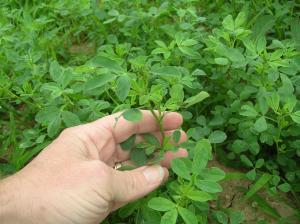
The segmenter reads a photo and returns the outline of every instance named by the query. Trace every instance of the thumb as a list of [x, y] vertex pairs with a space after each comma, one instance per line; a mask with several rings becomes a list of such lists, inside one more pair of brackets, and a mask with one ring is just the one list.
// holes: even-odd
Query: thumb
[[115, 202], [126, 203], [135, 200], [144, 196], [152, 191], [158, 187], [168, 176], [168, 170], [158, 165], [154, 165], [156, 166], [151, 166], [141, 167], [137, 169], [129, 171], [116, 171], [113, 176], [113, 193]]

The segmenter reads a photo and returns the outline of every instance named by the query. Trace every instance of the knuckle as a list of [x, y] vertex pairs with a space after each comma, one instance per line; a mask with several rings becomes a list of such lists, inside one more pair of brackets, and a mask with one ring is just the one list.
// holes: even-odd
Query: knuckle
[[127, 193], [128, 192], [134, 192], [142, 186], [142, 184], [139, 178], [138, 179], [136, 175], [128, 175], [128, 180], [127, 185], [125, 185]]
[[72, 127], [70, 127], [65, 129], [61, 132], [60, 137], [69, 137], [75, 134], [76, 132], [76, 128]]
[[115, 142], [115, 137], [112, 131], [109, 130], [105, 128], [101, 128], [100, 130], [99, 128], [99, 134], [100, 134], [103, 141], [109, 142], [110, 140], [114, 140]]

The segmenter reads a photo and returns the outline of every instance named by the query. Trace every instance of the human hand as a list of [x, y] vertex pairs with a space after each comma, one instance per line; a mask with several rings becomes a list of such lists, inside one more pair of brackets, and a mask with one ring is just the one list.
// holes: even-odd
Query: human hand
[[[115, 127], [115, 118], [121, 114], [114, 114], [90, 123], [66, 129], [60, 135], [55, 141], [47, 147], [31, 162], [22, 170], [16, 174], [0, 182], [0, 219], [5, 223], [20, 223], [24, 224], [43, 223], [47, 224], [68, 223], [95, 224], [100, 222], [111, 212], [131, 201], [141, 198], [161, 185], [168, 177], [168, 168], [172, 158], [188, 156], [186, 150], [181, 149], [174, 153], [168, 151], [160, 165], [145, 166], [129, 171], [119, 171], [112, 168], [118, 162], [126, 162], [129, 158], [129, 153], [121, 149], [120, 144], [133, 134], [152, 133], [160, 139], [159, 127], [150, 111], [142, 111], [143, 117], [141, 121], [137, 123], [130, 122], [121, 117]], [[165, 115], [163, 123], [166, 135], [171, 135], [173, 130], [178, 128], [182, 123], [182, 117], [178, 113], [170, 112]], [[186, 140], [186, 134], [182, 132], [179, 144]], [[141, 135], [137, 140], [141, 140]]]

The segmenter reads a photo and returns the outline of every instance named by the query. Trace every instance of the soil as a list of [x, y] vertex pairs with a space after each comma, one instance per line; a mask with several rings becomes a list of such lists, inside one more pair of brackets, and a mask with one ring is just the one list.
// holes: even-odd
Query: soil
[[[245, 218], [245, 223], [250, 224], [257, 224], [261, 220], [265, 220], [269, 224], [273, 224], [278, 223], [278, 220], [260, 210], [257, 206], [256, 202], [246, 201], [245, 203], [242, 199], [244, 194], [237, 189], [240, 187], [248, 188], [251, 184], [251, 182], [246, 180], [240, 179], [235, 179], [233, 180], [227, 180], [222, 182], [223, 192], [220, 193], [219, 197], [220, 203], [222, 208], [230, 208], [236, 211], [243, 211]], [[281, 202], [276, 198], [272, 197], [265, 191], [261, 190], [257, 194], [267, 201], [270, 206], [277, 210], [281, 217], [289, 217], [294, 215], [294, 210], [289, 206], [285, 203]], [[233, 172], [241, 172], [240, 170], [236, 170], [225, 166], [215, 160], [210, 163], [210, 166], [214, 166], [223, 169], [226, 173]], [[280, 193], [282, 198], [289, 203], [293, 203], [287, 194]], [[294, 224], [299, 224], [300, 222], [296, 220], [294, 221], [290, 220], [285, 222], [281, 222], [279, 223]], [[212, 205], [213, 207], [217, 205]]]
[[95, 50], [95, 45], [92, 43], [83, 43], [79, 45], [73, 44], [75, 45], [73, 45], [69, 48], [69, 52], [72, 54], [88, 54], [86, 55], [92, 54]]

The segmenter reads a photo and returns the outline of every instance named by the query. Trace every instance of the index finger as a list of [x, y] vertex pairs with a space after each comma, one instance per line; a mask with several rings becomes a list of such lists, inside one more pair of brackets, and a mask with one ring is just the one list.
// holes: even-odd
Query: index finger
[[[138, 122], [131, 122], [123, 118], [123, 116], [120, 117], [121, 113], [118, 113], [110, 115], [93, 122], [92, 124], [96, 126], [103, 127], [111, 132], [115, 139], [116, 143], [120, 143], [124, 141], [134, 134], [139, 134], [158, 131], [160, 130], [160, 127], [150, 110], [141, 110], [142, 114], [142, 119]], [[180, 127], [183, 121], [182, 117], [179, 113], [173, 112], [165, 112], [162, 123], [165, 130], [172, 130]], [[155, 112], [157, 115], [158, 113], [156, 110]], [[116, 120], [119, 116], [119, 118], [116, 122]]]

